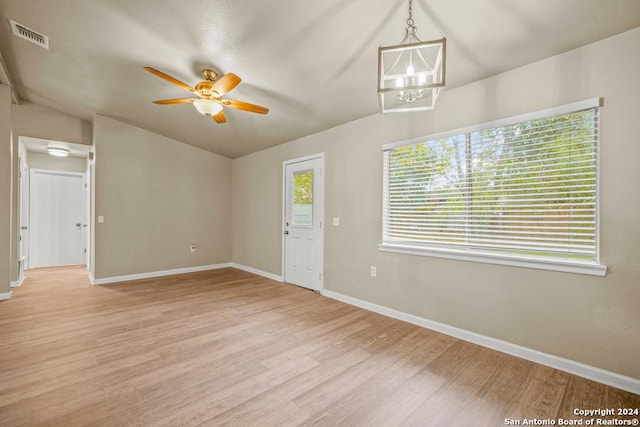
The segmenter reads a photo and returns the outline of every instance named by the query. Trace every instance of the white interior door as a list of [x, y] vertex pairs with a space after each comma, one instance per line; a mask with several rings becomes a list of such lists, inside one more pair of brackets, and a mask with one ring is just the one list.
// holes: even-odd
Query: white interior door
[[85, 222], [84, 213], [84, 174], [38, 170], [30, 169], [30, 221], [29, 264], [30, 268], [85, 264], [84, 241], [84, 226]]
[[285, 196], [284, 241], [284, 281], [317, 291], [322, 290], [323, 254], [323, 203], [324, 195], [322, 171], [323, 167], [323, 156], [304, 160], [285, 162], [284, 167]]

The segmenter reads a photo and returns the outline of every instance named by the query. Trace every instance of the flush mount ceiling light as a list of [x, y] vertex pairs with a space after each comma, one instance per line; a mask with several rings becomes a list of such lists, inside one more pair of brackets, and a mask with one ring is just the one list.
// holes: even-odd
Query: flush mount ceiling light
[[412, 16], [412, 0], [409, 0], [408, 18], [406, 22], [405, 34], [400, 44], [386, 47], [378, 47], [378, 90], [381, 113], [417, 111], [433, 109], [438, 96], [445, 83], [446, 57], [446, 38], [422, 42], [416, 35], [416, 29]]
[[49, 154], [53, 156], [60, 157], [65, 157], [69, 156], [70, 150], [67, 148], [50, 146], [46, 148], [46, 149], [48, 153]]

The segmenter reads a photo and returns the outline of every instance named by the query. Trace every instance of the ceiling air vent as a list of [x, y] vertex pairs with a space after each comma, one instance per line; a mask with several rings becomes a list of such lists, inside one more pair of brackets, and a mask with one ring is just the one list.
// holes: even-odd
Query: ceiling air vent
[[27, 27], [12, 20], [10, 20], [12, 31], [14, 35], [30, 42], [48, 50], [49, 48], [49, 40], [48, 36], [39, 33]]

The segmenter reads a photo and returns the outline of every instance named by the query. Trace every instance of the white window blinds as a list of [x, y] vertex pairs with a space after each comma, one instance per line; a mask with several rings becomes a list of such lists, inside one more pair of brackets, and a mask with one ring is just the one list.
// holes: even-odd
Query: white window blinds
[[527, 256], [557, 257], [566, 259], [597, 260], [597, 170], [598, 108], [589, 109], [497, 127], [386, 149], [384, 153], [383, 222], [383, 244], [389, 244], [503, 253]]

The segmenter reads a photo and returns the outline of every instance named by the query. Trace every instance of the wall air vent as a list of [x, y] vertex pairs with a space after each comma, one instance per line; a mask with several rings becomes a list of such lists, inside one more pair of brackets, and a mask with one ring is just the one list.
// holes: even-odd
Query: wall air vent
[[48, 36], [39, 33], [27, 27], [12, 20], [10, 22], [13, 34], [18, 37], [30, 42], [45, 49], [49, 50], [49, 40]]

